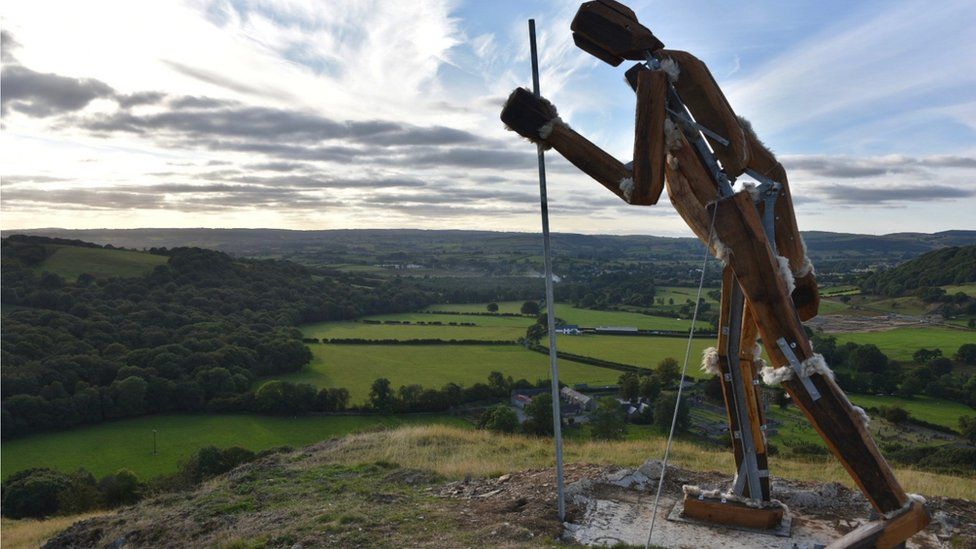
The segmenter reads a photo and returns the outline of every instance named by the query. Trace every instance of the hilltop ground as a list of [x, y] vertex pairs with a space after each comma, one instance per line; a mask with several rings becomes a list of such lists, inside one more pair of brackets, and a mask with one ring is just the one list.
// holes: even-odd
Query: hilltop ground
[[[411, 426], [389, 431], [353, 435], [313, 445], [296, 452], [272, 455], [242, 466], [187, 493], [162, 494], [115, 513], [84, 520], [50, 541], [48, 547], [214, 546], [218, 547], [403, 546], [457, 547], [486, 545], [514, 547], [555, 545], [564, 528], [555, 516], [550, 440], [462, 430], [446, 426]], [[567, 447], [567, 481], [570, 485], [569, 530], [578, 540], [591, 541], [598, 509], [633, 507], [628, 519], [632, 533], [642, 530], [651, 499], [651, 481], [633, 482], [634, 470], [619, 471], [660, 455], [662, 441], [589, 442], [574, 442]], [[867, 517], [868, 509], [858, 494], [825, 478], [851, 484], [836, 462], [775, 461], [773, 471], [793, 481], [776, 480], [774, 489], [802, 518], [794, 524], [794, 533], [825, 529], [817, 535], [837, 536]], [[935, 518], [919, 546], [928, 547], [942, 539], [964, 544], [976, 542], [976, 502], [951, 498], [976, 493], [976, 478], [958, 478], [900, 469], [896, 473], [908, 491], [925, 493]], [[675, 499], [683, 482], [716, 487], [728, 480], [726, 474], [694, 472], [726, 470], [731, 455], [678, 441], [673, 451], [674, 463], [686, 469], [669, 470], [666, 497]], [[719, 531], [713, 541], [742, 534]], [[663, 520], [662, 533], [677, 526]], [[780, 545], [785, 538], [769, 538]]]

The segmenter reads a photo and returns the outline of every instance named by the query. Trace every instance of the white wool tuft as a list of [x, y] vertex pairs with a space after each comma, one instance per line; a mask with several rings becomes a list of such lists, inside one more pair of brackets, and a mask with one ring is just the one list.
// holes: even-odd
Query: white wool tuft
[[743, 182], [742, 187], [742, 191], [749, 193], [753, 201], [756, 202], [760, 200], [759, 191], [757, 185], [751, 182]]
[[800, 240], [803, 252], [803, 263], [799, 269], [794, 273], [796, 277], [801, 278], [815, 272], [814, 266], [811, 260], [807, 254], [807, 247], [801, 235]]
[[678, 170], [679, 164], [678, 159], [669, 153], [668, 153], [666, 158], [667, 166], [673, 170]]
[[667, 75], [671, 83], [676, 83], [680, 74], [680, 67], [672, 58], [668, 58], [663, 60], [660, 64], [661, 68]]
[[562, 120], [557, 116], [549, 121], [545, 124], [539, 129], [539, 136], [544, 140], [548, 139], [552, 132], [554, 128], [557, 124], [563, 124]]
[[858, 406], [853, 406], [854, 411], [859, 415], [865, 427], [868, 427], [870, 423], [870, 417], [864, 409]]
[[784, 280], [789, 294], [792, 294], [796, 286], [794, 277], [790, 267], [788, 258], [777, 255], [776, 257], [778, 264], [780, 277]]
[[724, 243], [719, 240], [717, 236], [713, 236], [712, 241], [712, 246], [714, 250], [715, 256], [723, 265], [728, 265], [729, 259], [732, 254], [731, 249], [727, 247]]
[[625, 178], [620, 180], [618, 184], [619, 188], [622, 192], [627, 202], [630, 202], [635, 186], [634, 181], [630, 178]]
[[670, 151], [678, 149], [682, 143], [682, 134], [680, 128], [669, 118], [664, 120], [665, 144], [666, 150]]
[[926, 502], [926, 498], [923, 496], [919, 494], [909, 493], [908, 496], [911, 500], [918, 502], [924, 505]]
[[719, 355], [716, 347], [708, 347], [703, 351], [701, 369], [704, 372], [716, 375], [721, 375], [721, 370], [719, 367]]
[[909, 493], [908, 495], [908, 499], [901, 508], [883, 514], [886, 520], [890, 520], [902, 514], [908, 510], [915, 501], [924, 505], [926, 503], [926, 499], [921, 495]]
[[773, 499], [766, 501], [737, 496], [732, 492], [723, 493], [720, 489], [704, 490], [697, 486], [687, 485], [682, 485], [682, 491], [687, 496], [702, 499], [721, 499], [730, 502], [734, 502], [741, 503], [754, 508], [763, 508], [778, 507], [787, 510], [789, 509], [780, 500]]
[[812, 355], [801, 363], [801, 371], [804, 376], [809, 377], [816, 373], [818, 373], [832, 380], [834, 379], [834, 374], [827, 364], [823, 356], [817, 352]]
[[775, 368], [767, 365], [761, 369], [760, 374], [765, 384], [771, 386], [779, 385], [783, 382], [793, 378], [794, 373], [791, 367], [786, 366]]

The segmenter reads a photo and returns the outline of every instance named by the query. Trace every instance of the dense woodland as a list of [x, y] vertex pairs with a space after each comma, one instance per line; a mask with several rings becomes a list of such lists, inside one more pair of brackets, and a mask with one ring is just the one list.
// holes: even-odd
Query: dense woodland
[[298, 370], [312, 359], [296, 325], [306, 322], [350, 319], [361, 315], [412, 310], [433, 303], [433, 295], [408, 286], [395, 279], [367, 285], [323, 271], [284, 261], [234, 259], [223, 253], [195, 248], [159, 249], [153, 252], [168, 256], [168, 262], [142, 277], [98, 279], [86, 275], [67, 281], [52, 273], [39, 273], [31, 267], [44, 259], [47, 247], [67, 243], [39, 237], [3, 240], [2, 287], [2, 399], [2, 430], [5, 437], [148, 413], [203, 410], [210, 403], [248, 392], [257, 377]]
[[949, 247], [933, 251], [899, 265], [894, 268], [875, 272], [865, 277], [859, 284], [864, 292], [895, 297], [911, 294], [917, 290], [945, 285], [958, 284], [976, 281], [976, 245]]

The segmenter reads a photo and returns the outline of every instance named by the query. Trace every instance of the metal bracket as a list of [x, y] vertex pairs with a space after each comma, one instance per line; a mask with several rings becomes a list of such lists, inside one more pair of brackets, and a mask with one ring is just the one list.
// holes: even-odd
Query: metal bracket
[[779, 338], [776, 342], [778, 347], [787, 359], [796, 376], [801, 382], [813, 401], [818, 400], [821, 396], [815, 385], [809, 377], [804, 374], [801, 364], [794, 353], [791, 347], [787, 342], [785, 338]]

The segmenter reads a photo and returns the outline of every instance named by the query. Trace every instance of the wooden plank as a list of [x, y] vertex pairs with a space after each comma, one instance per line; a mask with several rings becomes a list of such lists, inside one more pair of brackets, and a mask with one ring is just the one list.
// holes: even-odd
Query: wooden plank
[[828, 545], [826, 549], [867, 549], [871, 548], [890, 549], [898, 546], [907, 540], [916, 533], [924, 529], [929, 524], [929, 516], [920, 502], [913, 502], [906, 511], [888, 520], [878, 520], [867, 523], [855, 529]]
[[784, 510], [780, 507], [758, 508], [750, 507], [738, 502], [728, 501], [723, 504], [720, 500], [708, 499], [700, 499], [690, 495], [686, 495], [683, 504], [683, 516], [694, 519], [718, 524], [733, 525], [741, 527], [768, 530], [776, 527], [781, 523]]
[[[654, 52], [664, 47], [663, 43], [655, 37], [651, 31], [639, 23], [632, 10], [615, 2], [598, 1], [585, 2], [580, 7], [570, 26], [574, 34], [574, 41], [580, 44], [576, 38], [577, 34], [585, 40], [586, 47], [579, 47], [616, 67], [625, 59], [644, 60], [646, 51]], [[593, 52], [599, 49], [600, 55]]]
[[721, 384], [723, 399], [729, 427], [729, 435], [733, 450], [736, 471], [740, 470], [743, 459], [743, 447], [741, 439], [736, 438], [733, 434], [740, 429], [738, 415], [734, 407], [734, 389], [730, 380], [726, 380], [725, 375], [730, 372], [728, 361], [729, 335], [725, 332], [729, 329], [732, 304], [732, 285], [736, 284], [733, 273], [730, 267], [726, 267], [723, 271], [719, 318], [717, 345], [716, 349], [719, 357], [718, 365], [720, 370], [719, 380]]
[[665, 171], [665, 145], [664, 122], [666, 117], [667, 75], [660, 71], [642, 71], [638, 77], [633, 166], [633, 179], [635, 186], [631, 199], [631, 204], [648, 205], [656, 204], [664, 187]]
[[[556, 120], [558, 115], [555, 108], [547, 101], [522, 88], [517, 88], [510, 96], [501, 113], [501, 119], [507, 127], [533, 142], [554, 148], [569, 161], [618, 196], [624, 199], [624, 194], [620, 187], [620, 182], [631, 178], [631, 172], [622, 163], [576, 132], [560, 121]], [[541, 127], [548, 125], [552, 128], [545, 139], [539, 134]]]
[[688, 52], [676, 50], [662, 50], [654, 55], [660, 59], [670, 58], [679, 64], [680, 73], [674, 85], [679, 96], [692, 113], [696, 121], [728, 140], [730, 145], [725, 145], [705, 136], [729, 177], [737, 177], [744, 172], [749, 162], [749, 149], [745, 139], [745, 133], [740, 126], [738, 119], [706, 65]]
[[[776, 159], [772, 152], [767, 149], [750, 129], [744, 133], [749, 149], [749, 168], [760, 174], [780, 183], [783, 187], [774, 206], [776, 223], [775, 228], [777, 252], [789, 260], [791, 270], [795, 273], [803, 267], [805, 260], [805, 252], [803, 242], [798, 229], [788, 179], [785, 169]], [[816, 316], [819, 308], [819, 293], [814, 273], [809, 273], [802, 277], [796, 277], [796, 289], [792, 296], [801, 320], [806, 321]]]
[[[749, 300], [767, 351], [776, 367], [789, 363], [775, 343], [781, 337], [796, 346], [793, 350], [798, 360], [802, 361], [812, 356], [812, 349], [778, 272], [773, 255], [765, 237], [758, 214], [748, 193], [741, 193], [709, 206], [709, 211], [716, 207], [716, 235], [731, 250], [730, 263]], [[899, 509], [907, 500], [907, 496], [897, 481], [860, 418], [844, 394], [832, 379], [819, 374], [810, 376], [822, 397], [814, 402], [797, 378], [782, 383], [802, 411], [877, 510], [887, 512]]]

